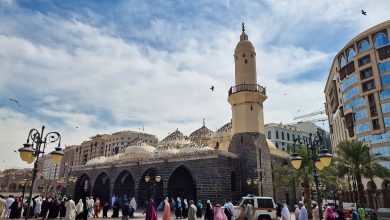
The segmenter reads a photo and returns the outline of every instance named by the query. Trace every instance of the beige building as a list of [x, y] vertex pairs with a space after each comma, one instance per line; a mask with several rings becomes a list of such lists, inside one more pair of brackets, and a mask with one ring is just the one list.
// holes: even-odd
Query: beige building
[[[343, 140], [358, 140], [367, 142], [371, 147], [372, 153], [390, 157], [390, 46], [389, 42], [390, 26], [390, 21], [386, 21], [371, 28], [358, 35], [345, 45], [334, 58], [329, 74], [325, 88], [326, 106], [326, 112], [328, 116], [332, 143], [334, 147]], [[376, 180], [373, 182], [366, 180], [367, 189], [378, 188], [385, 190], [389, 183], [381, 180]], [[382, 162], [383, 165], [390, 168], [390, 162]]]

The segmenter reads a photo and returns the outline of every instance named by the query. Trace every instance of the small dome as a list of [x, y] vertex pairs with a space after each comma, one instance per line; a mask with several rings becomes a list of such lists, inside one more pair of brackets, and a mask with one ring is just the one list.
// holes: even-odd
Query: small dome
[[230, 122], [224, 125], [220, 128], [218, 129], [216, 133], [222, 133], [229, 132], [230, 134], [232, 127], [232, 122]]
[[101, 156], [99, 157], [97, 157], [92, 159], [88, 161], [87, 161], [86, 165], [94, 165], [104, 163], [107, 161], [107, 157]]
[[159, 143], [160, 146], [169, 147], [179, 148], [186, 144], [190, 143], [189, 139], [181, 132], [177, 129], [177, 130], [170, 134]]
[[210, 150], [214, 150], [213, 149], [207, 146], [195, 145], [197, 144], [191, 143], [193, 144], [188, 144], [184, 146], [180, 149], [178, 150], [178, 154], [189, 154], [193, 153], [206, 151]]
[[125, 154], [138, 155], [148, 155], [154, 151], [155, 151], [155, 147], [149, 145], [143, 144], [142, 145], [136, 146], [128, 146], [125, 150]]
[[166, 156], [170, 156], [174, 155], [178, 153], [178, 150], [174, 148], [170, 147], [161, 147], [159, 148], [155, 151], [157, 156], [166, 157]]
[[108, 163], [110, 163], [120, 160], [120, 158], [124, 155], [122, 152], [121, 154], [117, 154], [109, 157], [107, 157], [105, 162]]
[[206, 127], [205, 122], [203, 122], [203, 126], [195, 131], [191, 133], [189, 137], [191, 141], [196, 143], [200, 145], [207, 145], [208, 143], [212, 138], [214, 136], [214, 132], [213, 131]]

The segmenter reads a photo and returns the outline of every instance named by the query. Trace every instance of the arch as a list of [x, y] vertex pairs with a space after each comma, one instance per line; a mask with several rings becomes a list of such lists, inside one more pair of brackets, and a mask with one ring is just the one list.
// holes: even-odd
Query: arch
[[377, 203], [376, 205], [373, 197], [373, 193], [376, 191], [377, 187], [376, 184], [372, 181], [368, 181], [367, 184], [367, 194], [366, 194], [368, 198], [367, 197], [369, 207], [377, 207]]
[[367, 40], [363, 40], [359, 43], [358, 52], [361, 53], [368, 50], [369, 48], [370, 50], [370, 45], [368, 41]]
[[139, 181], [138, 194], [138, 200], [137, 204], [140, 204], [140, 206], [144, 206], [145, 205], [147, 200], [153, 197], [154, 197], [155, 203], [159, 205], [159, 202], [163, 200], [163, 178], [160, 179], [162, 180], [158, 183], [154, 181], [145, 182], [145, 177], [147, 173], [150, 177], [154, 177], [159, 174], [161, 175], [157, 169], [152, 167], [151, 167], [145, 171], [141, 177]]
[[183, 165], [181, 165], [175, 169], [171, 174], [168, 181], [168, 196], [176, 198], [178, 196], [182, 197], [183, 198], [196, 200], [197, 199], [196, 190], [196, 180], [194, 179], [190, 169], [189, 169]]
[[91, 195], [91, 184], [89, 176], [86, 174], [82, 174], [77, 180], [75, 188], [74, 195], [75, 201], [77, 201], [80, 199], [86, 199], [84, 198]]
[[219, 148], [219, 142], [217, 140], [215, 148], [217, 151]]
[[101, 202], [110, 201], [110, 179], [107, 173], [103, 172], [99, 174], [95, 180], [93, 190], [93, 195], [96, 200], [97, 196], [101, 201]]
[[132, 175], [129, 171], [125, 170], [126, 171], [122, 171], [117, 177], [114, 183], [113, 192], [113, 194], [121, 198], [122, 198], [126, 195], [129, 199], [131, 197], [129, 196], [134, 196], [134, 192], [135, 184], [134, 179]]
[[8, 191], [11, 192], [17, 192], [17, 184], [15, 183], [11, 183], [9, 186], [9, 187]]
[[343, 66], [345, 66], [346, 62], [346, 60], [344, 56], [342, 54], [339, 58], [339, 65], [341, 69]]
[[356, 54], [354, 49], [352, 48], [350, 48], [349, 50], [348, 48], [347, 57], [348, 62], [352, 61], [354, 57]]
[[389, 42], [388, 38], [385, 33], [378, 33], [374, 38], [374, 47], [377, 48], [388, 44]]
[[382, 192], [383, 198], [383, 207], [390, 207], [390, 181], [388, 180], [384, 180], [381, 185]]

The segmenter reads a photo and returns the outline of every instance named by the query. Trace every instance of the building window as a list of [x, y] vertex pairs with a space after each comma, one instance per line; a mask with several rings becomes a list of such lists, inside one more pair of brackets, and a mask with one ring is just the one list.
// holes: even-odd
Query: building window
[[384, 119], [384, 123], [385, 127], [390, 127], [390, 117], [385, 117]]
[[295, 139], [295, 134], [292, 134], [292, 138], [294, 142]]
[[347, 110], [351, 108], [354, 109], [356, 109], [364, 105], [365, 105], [365, 99], [361, 97], [362, 98], [359, 98], [349, 103], [344, 106], [344, 110]]
[[390, 89], [386, 89], [380, 92], [379, 93], [379, 99], [381, 100], [385, 99], [390, 98]]
[[388, 38], [387, 37], [384, 33], [380, 33], [376, 35], [374, 39], [374, 44], [375, 48], [377, 48], [388, 44], [389, 42]]
[[276, 133], [276, 139], [279, 139], [279, 134], [277, 130]]
[[377, 130], [380, 129], [379, 120], [377, 119], [373, 119], [372, 122], [373, 130]]
[[268, 131], [268, 139], [272, 139], [272, 132], [270, 131]]
[[371, 117], [374, 117], [378, 116], [377, 109], [376, 107], [371, 107], [370, 110]]
[[[375, 89], [375, 84], [374, 80], [372, 80], [362, 83], [362, 87], [363, 91], [364, 92], [374, 89]], [[390, 78], [387, 79], [390, 80]], [[390, 81], [389, 82], [390, 84]]]
[[364, 40], [360, 42], [359, 45], [359, 50], [358, 48], [359, 53], [361, 53], [368, 50], [369, 48], [370, 50], [370, 45], [368, 41], [366, 40]]
[[359, 67], [362, 66], [363, 66], [370, 63], [371, 61], [370, 55], [366, 55], [368, 56], [365, 56], [359, 59], [358, 62]]
[[388, 85], [390, 84], [390, 75], [386, 75], [381, 77], [381, 81], [383, 86]]
[[343, 101], [346, 102], [350, 99], [358, 95], [359, 93], [359, 88], [357, 87], [353, 87], [353, 88], [346, 92], [343, 96]]
[[287, 133], [287, 141], [290, 141], [290, 135], [291, 134]]
[[386, 157], [390, 156], [390, 146], [386, 146], [384, 147], [380, 147], [372, 148], [371, 150], [374, 155], [378, 155]]
[[351, 74], [350, 77], [345, 80], [341, 85], [341, 87], [343, 91], [349, 87], [350, 86], [356, 83], [357, 83], [357, 79], [356, 74]]
[[275, 143], [276, 148], [280, 148], [278, 146], [278, 142]]
[[380, 63], [378, 64], [378, 68], [380, 73], [382, 73], [390, 71], [390, 61], [386, 61], [388, 62]]
[[371, 67], [368, 68], [361, 71], [360, 72], [360, 77], [362, 80], [370, 77], [373, 76], [373, 72]]
[[281, 132], [281, 135], [283, 141], [284, 139], [284, 132]]
[[[356, 134], [364, 133], [365, 132], [370, 131], [370, 126], [369, 122], [366, 122], [359, 124], [355, 126], [355, 130]], [[390, 120], [389, 121], [390, 123]]]
[[390, 112], [390, 103], [384, 103], [382, 104], [381, 105], [382, 111], [383, 113], [387, 113]]
[[342, 54], [339, 58], [339, 64], [341, 69], [343, 66], [345, 66], [346, 62], [345, 58]]
[[360, 120], [368, 117], [368, 113], [367, 109], [362, 109], [364, 110], [359, 111], [354, 114], [355, 121], [359, 121]]
[[350, 48], [348, 51], [347, 55], [348, 61], [349, 62], [353, 60], [353, 58], [355, 55], [356, 54], [353, 48]]

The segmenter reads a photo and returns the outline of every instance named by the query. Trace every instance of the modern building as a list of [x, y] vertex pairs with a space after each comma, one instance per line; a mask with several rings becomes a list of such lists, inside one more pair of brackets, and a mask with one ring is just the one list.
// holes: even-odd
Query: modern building
[[[232, 121], [223, 126], [215, 132], [206, 127], [206, 123], [189, 135], [184, 135], [178, 128], [161, 141], [143, 139], [140, 134], [135, 140], [116, 138], [109, 138], [108, 151], [112, 151], [114, 146], [120, 148], [114, 154], [93, 158], [84, 165], [76, 165], [72, 168], [78, 179], [76, 184], [72, 185], [76, 199], [82, 197], [91, 195], [99, 197], [104, 201], [109, 201], [112, 195], [122, 196], [127, 195], [135, 195], [138, 204], [144, 204], [149, 197], [154, 197], [158, 202], [167, 196], [176, 198], [178, 196], [189, 199], [211, 200], [216, 203], [221, 203], [226, 199], [238, 200], [242, 195], [253, 194], [275, 197], [277, 201], [286, 200], [293, 204], [297, 200], [290, 190], [284, 187], [274, 187], [272, 170], [272, 166], [288, 163], [288, 154], [276, 148], [264, 135], [263, 103], [267, 98], [265, 88], [257, 84], [256, 59], [256, 53], [254, 48], [243, 28], [239, 41], [234, 52], [235, 72], [235, 85], [228, 91], [228, 101], [232, 107]], [[248, 185], [248, 178], [252, 181]]]
[[[373, 155], [378, 153], [384, 156], [390, 157], [390, 46], [389, 42], [390, 26], [390, 20], [373, 27], [356, 36], [350, 41], [338, 52], [333, 61], [326, 84], [324, 92], [326, 99], [326, 112], [328, 116], [332, 145], [337, 146], [342, 140], [357, 140], [366, 142], [370, 145]], [[376, 179], [373, 181], [366, 180], [365, 185], [368, 190], [377, 189], [381, 189], [383, 192], [380, 199], [385, 202], [386, 207], [390, 207], [390, 203], [389, 199], [390, 194], [389, 189], [390, 185], [388, 181]], [[381, 162], [386, 167], [390, 168], [390, 162]], [[369, 197], [370, 205], [373, 199]]]
[[265, 133], [270, 141], [279, 149], [286, 151], [292, 150], [292, 147], [294, 143], [294, 140], [300, 138], [309, 137], [310, 134], [315, 135], [318, 133], [321, 135], [324, 141], [323, 145], [330, 151], [332, 147], [330, 141], [330, 134], [322, 128], [318, 126], [312, 122], [298, 122], [293, 124], [271, 123], [265, 124]]
[[52, 162], [51, 156], [50, 154], [46, 154], [41, 158], [39, 159], [43, 160], [43, 167], [42, 178], [49, 180], [59, 179], [60, 175], [61, 165], [61, 163], [56, 164]]

